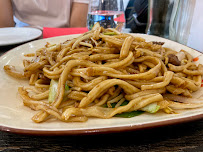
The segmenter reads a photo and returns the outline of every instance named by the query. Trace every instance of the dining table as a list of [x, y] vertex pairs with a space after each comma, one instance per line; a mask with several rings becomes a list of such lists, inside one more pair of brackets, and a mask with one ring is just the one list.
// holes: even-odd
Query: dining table
[[[144, 129], [141, 128], [134, 130], [121, 131], [100, 133], [100, 132], [91, 134], [93, 133], [70, 135], [32, 135], [16, 133], [13, 133], [9, 131], [0, 131], [0, 151], [5, 152], [15, 152], [46, 151], [58, 151], [56, 152], [65, 151], [77, 152], [84, 151], [99, 151], [106, 151], [117, 152], [122, 151], [155, 152], [203, 152], [203, 119], [192, 119], [194, 120], [167, 125], [160, 125], [153, 127], [144, 128]], [[0, 55], [2, 55], [8, 51], [22, 44], [14, 44], [16, 45], [0, 46]]]

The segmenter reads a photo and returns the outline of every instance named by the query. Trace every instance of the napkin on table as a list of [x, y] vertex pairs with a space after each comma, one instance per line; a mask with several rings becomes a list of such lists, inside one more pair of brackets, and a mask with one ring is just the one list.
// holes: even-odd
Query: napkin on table
[[43, 38], [47, 38], [52, 37], [65, 35], [78, 34], [80, 34], [88, 31], [88, 29], [86, 27], [82, 28], [56, 28], [44, 27], [43, 30]]

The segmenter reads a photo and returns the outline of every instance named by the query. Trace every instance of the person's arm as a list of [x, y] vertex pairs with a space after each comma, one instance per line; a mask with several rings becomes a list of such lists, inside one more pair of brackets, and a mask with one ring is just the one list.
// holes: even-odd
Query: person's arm
[[0, 27], [12, 27], [14, 26], [13, 13], [12, 7], [11, 0], [0, 0]]
[[88, 8], [88, 4], [80, 3], [73, 2], [72, 7], [70, 22], [70, 27], [86, 27], [87, 16]]

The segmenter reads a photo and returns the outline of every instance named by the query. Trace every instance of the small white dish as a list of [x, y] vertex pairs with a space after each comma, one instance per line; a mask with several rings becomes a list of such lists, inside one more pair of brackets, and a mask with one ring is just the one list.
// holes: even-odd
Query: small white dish
[[42, 35], [42, 31], [38, 29], [34, 28], [27, 27], [23, 27], [17, 28], [19, 27], [10, 27], [6, 28], [0, 28], [0, 46], [3, 46], [17, 44], [29, 41], [37, 38], [41, 36]]

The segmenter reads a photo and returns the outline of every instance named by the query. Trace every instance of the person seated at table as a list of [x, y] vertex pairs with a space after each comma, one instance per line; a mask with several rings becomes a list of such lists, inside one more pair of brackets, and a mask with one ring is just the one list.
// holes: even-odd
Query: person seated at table
[[87, 14], [88, 10], [88, 6], [89, 0], [0, 0], [0, 27], [14, 27], [28, 26], [37, 27], [41, 29], [43, 28], [41, 27], [85, 27], [86, 25]]

